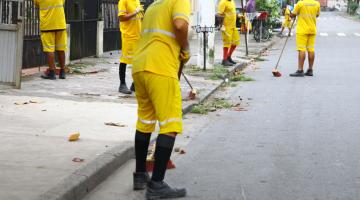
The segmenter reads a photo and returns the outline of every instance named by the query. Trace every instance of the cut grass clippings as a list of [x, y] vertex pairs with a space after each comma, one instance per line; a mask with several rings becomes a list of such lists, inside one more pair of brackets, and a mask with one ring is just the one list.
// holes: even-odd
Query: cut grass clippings
[[235, 82], [241, 81], [244, 82], [250, 81], [254, 81], [254, 79], [250, 77], [243, 75], [238, 75], [230, 77], [230, 81]]
[[267, 61], [269, 60], [259, 57], [255, 57], [254, 60], [257, 61], [261, 62], [263, 61]]
[[232, 107], [232, 104], [230, 103], [225, 99], [215, 99], [214, 101], [201, 104], [197, 105], [192, 108], [191, 113], [200, 114], [204, 115], [207, 114], [209, 113], [207, 112], [213, 112], [219, 109], [228, 109]]
[[213, 80], [219, 80], [224, 78], [222, 77], [225, 77], [229, 72], [229, 70], [223, 66], [221, 65], [214, 65], [214, 67], [215, 68], [211, 69], [211, 73], [209, 77], [208, 78], [208, 79]]

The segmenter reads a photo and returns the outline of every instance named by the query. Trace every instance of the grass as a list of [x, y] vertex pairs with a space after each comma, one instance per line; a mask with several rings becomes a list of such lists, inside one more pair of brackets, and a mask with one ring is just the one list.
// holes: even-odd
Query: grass
[[199, 114], [203, 114], [203, 115], [208, 113], [210, 111], [210, 107], [207, 105], [203, 104], [199, 104], [199, 105], [194, 106], [191, 111], [191, 113]]
[[229, 73], [228, 69], [225, 68], [221, 65], [214, 65], [214, 68], [210, 70], [209, 69], [210, 75], [208, 78], [208, 79], [213, 80], [218, 80], [223, 79], [224, 76]]
[[232, 105], [226, 100], [224, 99], [215, 99], [215, 100], [212, 104], [212, 106], [216, 108], [217, 109], [226, 109], [231, 108]]
[[208, 112], [216, 111], [218, 109], [227, 109], [232, 107], [232, 105], [225, 99], [215, 99], [214, 101], [201, 104], [197, 105], [192, 108], [191, 113], [200, 114], [201, 114], [203, 115], [208, 114]]
[[193, 73], [198, 72], [202, 70], [199, 66], [195, 65], [189, 65], [185, 67], [184, 66], [184, 71], [190, 74]]
[[258, 62], [266, 61], [268, 60], [260, 57], [255, 57], [255, 61], [260, 61]]
[[230, 81], [235, 82], [241, 81], [244, 82], [250, 81], [254, 81], [254, 79], [250, 77], [243, 75], [238, 75], [230, 77]]

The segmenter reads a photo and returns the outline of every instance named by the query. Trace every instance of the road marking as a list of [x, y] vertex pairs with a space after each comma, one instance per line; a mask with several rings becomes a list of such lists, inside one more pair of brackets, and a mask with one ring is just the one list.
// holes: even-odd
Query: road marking
[[360, 37], [360, 33], [354, 33], [354, 35]]
[[347, 35], [344, 33], [337, 33], [337, 35], [341, 37], [345, 37]]
[[328, 36], [328, 33], [320, 33], [320, 36], [326, 36], [324, 37]]

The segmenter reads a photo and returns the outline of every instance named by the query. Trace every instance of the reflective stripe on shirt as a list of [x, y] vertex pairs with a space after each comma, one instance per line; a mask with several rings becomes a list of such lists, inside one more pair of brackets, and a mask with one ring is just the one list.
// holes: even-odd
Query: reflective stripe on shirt
[[63, 7], [63, 4], [59, 5], [56, 5], [43, 8], [40, 8], [40, 10], [49, 10], [55, 8], [59, 8]]
[[173, 15], [173, 19], [175, 19], [177, 17], [184, 17], [188, 22], [189, 19], [187, 15], [180, 13], [176, 13]]
[[170, 37], [175, 38], [175, 34], [171, 32], [160, 29], [144, 29], [143, 31], [143, 35], [145, 33], [159, 33]]

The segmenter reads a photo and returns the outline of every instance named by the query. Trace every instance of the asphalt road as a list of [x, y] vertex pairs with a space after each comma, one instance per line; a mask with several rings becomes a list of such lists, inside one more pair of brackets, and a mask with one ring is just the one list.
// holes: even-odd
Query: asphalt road
[[[323, 13], [319, 20], [314, 77], [292, 78], [287, 75], [297, 69], [297, 53], [295, 49], [295, 36], [290, 39], [282, 60], [280, 70], [284, 76], [280, 78], [273, 78], [270, 71], [275, 65], [282, 43], [276, 45], [264, 62], [259, 63], [259, 69], [249, 70], [247, 74], [257, 81], [242, 84], [231, 91], [230, 96], [233, 101], [238, 101], [239, 96], [248, 102], [247, 111], [241, 112], [230, 110], [204, 117], [200, 126], [195, 129], [191, 140], [186, 146], [187, 154], [183, 156], [176, 156], [174, 160], [178, 168], [168, 172], [167, 180], [171, 185], [186, 186], [188, 190], [188, 199], [211, 200], [360, 200], [360, 88], [359, 84], [360, 64], [360, 37], [355, 33], [360, 33], [360, 23], [340, 17], [333, 13]], [[131, 173], [135, 162], [131, 161], [84, 199], [88, 200], [143, 199], [143, 192], [131, 192]]]

